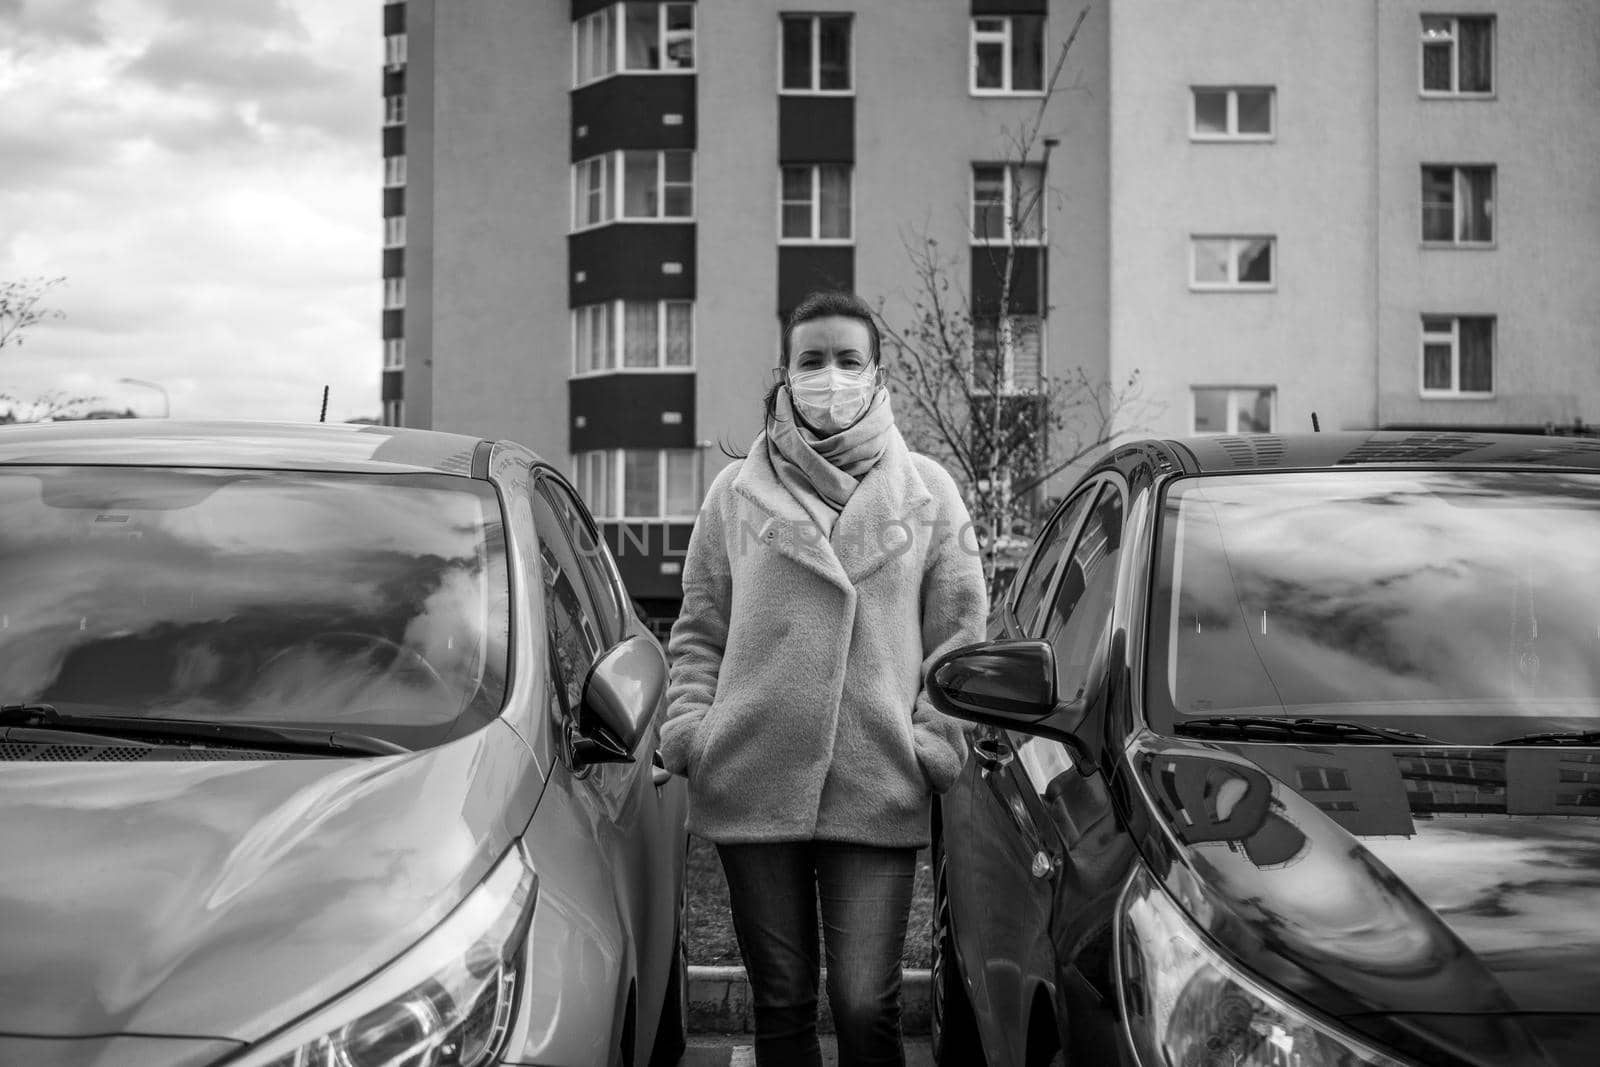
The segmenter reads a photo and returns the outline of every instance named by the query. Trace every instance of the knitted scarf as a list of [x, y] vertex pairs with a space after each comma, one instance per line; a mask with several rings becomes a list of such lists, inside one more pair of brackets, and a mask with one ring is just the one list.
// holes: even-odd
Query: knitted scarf
[[824, 534], [830, 534], [837, 518], [864, 475], [879, 461], [896, 429], [887, 389], [879, 388], [861, 419], [845, 430], [829, 436], [819, 436], [797, 420], [787, 385], [778, 390], [774, 416], [767, 427], [768, 453], [779, 482], [795, 497]]

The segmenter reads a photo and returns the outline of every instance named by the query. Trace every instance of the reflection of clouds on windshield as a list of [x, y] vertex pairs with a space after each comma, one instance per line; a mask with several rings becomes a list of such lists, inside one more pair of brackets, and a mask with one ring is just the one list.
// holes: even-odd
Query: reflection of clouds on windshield
[[1177, 642], [1175, 697], [1185, 709], [1376, 700], [1418, 700], [1475, 697], [1588, 697], [1600, 693], [1600, 613], [1592, 599], [1600, 583], [1600, 533], [1592, 510], [1550, 493], [1508, 495], [1504, 476], [1481, 475], [1456, 494], [1456, 476], [1377, 484], [1372, 474], [1239, 479], [1191, 490], [1186, 497], [1181, 587], [1171, 631]]
[[[107, 704], [153, 714], [191, 714], [295, 720], [312, 708], [331, 719], [377, 709], [400, 710], [411, 724], [450, 719], [474, 694], [483, 671], [484, 644], [492, 610], [504, 608], [503, 595], [490, 603], [485, 567], [484, 488], [462, 481], [460, 489], [435, 489], [408, 479], [364, 479], [317, 475], [228, 475], [210, 475], [224, 486], [187, 507], [111, 510], [42, 507], [35, 478], [0, 476], [0, 549], [8, 563], [0, 571], [0, 698]], [[418, 651], [456, 684], [452, 693], [405, 656], [306, 644], [316, 633], [356, 631], [396, 642], [415, 639]]]

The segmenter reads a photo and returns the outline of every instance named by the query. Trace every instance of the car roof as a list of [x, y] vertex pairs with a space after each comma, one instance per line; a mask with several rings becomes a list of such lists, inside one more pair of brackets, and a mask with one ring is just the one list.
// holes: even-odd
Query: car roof
[[1441, 430], [1435, 431], [1346, 431], [1282, 435], [1270, 434], [1208, 435], [1144, 443], [1168, 454], [1172, 463], [1189, 473], [1218, 473], [1270, 470], [1338, 469], [1363, 466], [1382, 467], [1406, 466], [1478, 468], [1487, 467], [1534, 467], [1600, 471], [1600, 439], [1536, 434], [1505, 434]]
[[444, 432], [359, 424], [296, 423], [234, 420], [184, 421], [161, 419], [118, 419], [114, 420], [83, 420], [0, 426], [0, 464], [176, 466], [260, 469], [288, 469], [382, 473], [433, 472], [465, 476], [481, 474], [483, 460], [473, 463], [481, 447], [486, 460], [488, 444], [480, 438]]

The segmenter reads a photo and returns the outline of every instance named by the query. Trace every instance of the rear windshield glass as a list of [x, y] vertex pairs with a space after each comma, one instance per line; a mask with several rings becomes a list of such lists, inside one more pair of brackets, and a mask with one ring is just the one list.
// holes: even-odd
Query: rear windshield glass
[[503, 527], [498, 499], [487, 483], [440, 475], [390, 476], [119, 467], [0, 467], [0, 701], [46, 702], [65, 712], [318, 727], [369, 733], [417, 749], [484, 725], [499, 710], [506, 689], [509, 602]]
[[1173, 483], [1164, 500], [1146, 687], [1153, 724], [1160, 730], [1187, 716], [1274, 714], [1366, 719], [1467, 743], [1526, 730], [1600, 728], [1600, 476], [1541, 472], [1330, 472], [1196, 478]]

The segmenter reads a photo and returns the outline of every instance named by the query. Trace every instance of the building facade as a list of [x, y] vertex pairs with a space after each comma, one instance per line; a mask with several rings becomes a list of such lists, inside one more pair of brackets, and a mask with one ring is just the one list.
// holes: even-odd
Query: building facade
[[[1302, 0], [813, 0], [717, 0], [605, 3], [594, 0], [401, 0], [384, 4], [384, 421], [520, 439], [566, 470], [601, 521], [627, 579], [654, 616], [672, 614], [683, 548], [704, 486], [759, 431], [760, 398], [773, 381], [782, 315], [811, 287], [851, 287], [892, 320], [909, 318], [919, 294], [911, 252], [933, 247], [955, 300], [982, 313], [994, 290], [994, 249], [1008, 249], [1017, 264], [1009, 389], [1081, 369], [1094, 381], [1142, 381], [1117, 423], [1124, 433], [1280, 432], [1321, 427], [1570, 425], [1600, 418], [1600, 84], [1600, 8], [1590, 0], [1388, 0], [1331, 4]], [[1041, 135], [1019, 161], [1017, 138], [1035, 121]], [[1071, 35], [1054, 94], [1044, 91]]]

